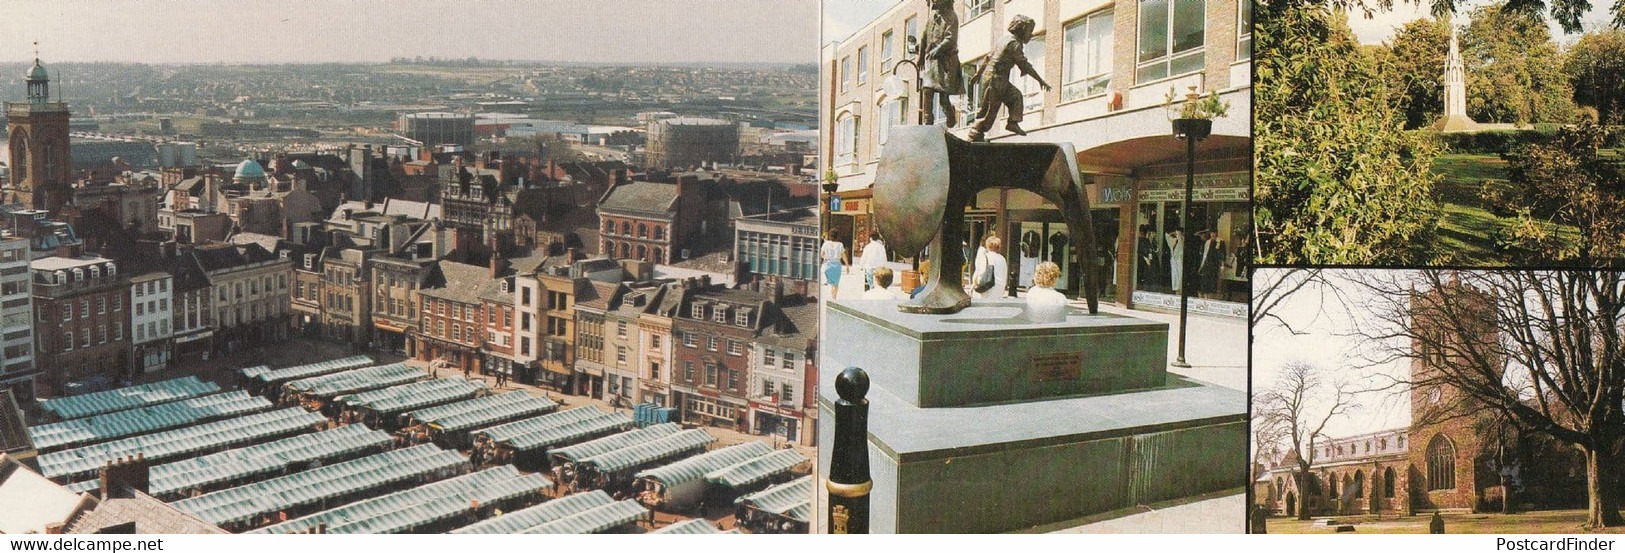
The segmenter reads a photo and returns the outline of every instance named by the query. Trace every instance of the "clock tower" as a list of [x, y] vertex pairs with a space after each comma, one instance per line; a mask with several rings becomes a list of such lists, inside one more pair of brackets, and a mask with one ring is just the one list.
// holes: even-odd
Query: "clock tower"
[[7, 203], [20, 203], [29, 208], [55, 213], [68, 200], [72, 166], [69, 142], [69, 110], [64, 102], [50, 100], [48, 73], [37, 58], [26, 76], [27, 97], [25, 102], [9, 102], [5, 103], [12, 174], [2, 200]]

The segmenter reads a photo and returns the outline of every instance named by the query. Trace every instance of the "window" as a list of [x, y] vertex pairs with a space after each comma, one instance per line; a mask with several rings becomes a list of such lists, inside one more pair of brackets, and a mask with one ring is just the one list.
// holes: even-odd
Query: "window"
[[882, 35], [880, 43], [881, 67], [881, 71], [883, 74], [891, 71], [892, 64], [891, 61], [894, 56], [894, 40], [893, 31], [887, 30]]
[[86, 300], [81, 300], [80, 307], [80, 319], [88, 318], [90, 312], [90, 308], [89, 299], [84, 299]]
[[627, 333], [627, 325], [625, 321], [617, 321], [617, 337], [625, 337]]
[[624, 365], [627, 361], [627, 348], [624, 346], [617, 346], [617, 351], [616, 360], [618, 364], [622, 364]]
[[[1110, 87], [1113, 59], [1113, 14], [1111, 10], [1103, 10], [1067, 25], [1065, 31], [1063, 57], [1063, 78], [1062, 101], [1076, 100], [1104, 93]], [[1245, 0], [1244, 5], [1252, 0]]]
[[1382, 477], [1383, 481], [1382, 483], [1383, 497], [1389, 499], [1395, 498], [1395, 481], [1396, 477], [1394, 469], [1390, 467], [1384, 469]]
[[612, 220], [606, 220], [604, 224], [604, 234], [613, 234], [615, 227], [615, 222]]
[[629, 222], [623, 221], [620, 225], [620, 234], [631, 236], [631, 227]]
[[1200, 70], [1205, 66], [1205, 0], [1140, 0], [1136, 82], [1145, 83]]
[[1363, 472], [1357, 470], [1353, 479], [1353, 491], [1352, 489], [1353, 498], [1357, 499], [1364, 498], [1364, 479]]
[[640, 238], [647, 238], [649, 233], [648, 232], [648, 226], [643, 223], [639, 223], [637, 227], [637, 236]]
[[980, 15], [988, 12], [992, 10], [993, 4], [993, 0], [965, 0], [966, 8], [966, 14], [965, 18], [967, 21]]
[[123, 331], [122, 322], [115, 322], [113, 325], [113, 340], [117, 341], [123, 339]]
[[1236, 57], [1237, 61], [1247, 60], [1251, 58], [1252, 48], [1252, 1], [1241, 1], [1239, 11], [1239, 19], [1237, 28], [1238, 38]]
[[880, 108], [881, 119], [878, 138], [880, 143], [885, 144], [889, 139], [889, 131], [891, 127], [909, 122], [908, 111], [908, 97], [899, 97], [884, 102]]
[[71, 351], [74, 347], [74, 334], [71, 332], [65, 332], [64, 335], [64, 351]]
[[92, 342], [92, 336], [89, 327], [81, 327], [80, 330], [81, 341], [80, 343], [81, 347], [90, 347]]
[[685, 346], [693, 348], [693, 347], [697, 347], [697, 342], [696, 338], [694, 334], [689, 332], [682, 332], [681, 334], [682, 340]]
[[1455, 488], [1455, 449], [1448, 439], [1441, 434], [1434, 437], [1427, 447], [1427, 465], [1428, 477], [1427, 482], [1429, 490], [1450, 490]]
[[857, 80], [858, 84], [862, 84], [867, 80], [868, 56], [868, 46], [860, 46], [857, 53]]
[[662, 345], [662, 340], [660, 335], [656, 334], [651, 334], [650, 349], [657, 351], [661, 349]]
[[691, 310], [691, 317], [697, 319], [704, 319], [704, 305], [696, 303], [692, 305]]
[[782, 404], [794, 403], [794, 390], [793, 385], [789, 383], [785, 383], [782, 387], [782, 392], [779, 401]]
[[786, 370], [794, 370], [794, 364], [795, 354], [791, 352], [785, 352], [783, 359], [783, 368]]
[[527, 336], [521, 338], [521, 355], [529, 355], [531, 350], [531, 338]]
[[737, 379], [738, 371], [726, 370], [727, 389], [738, 389], [738, 381]]
[[719, 323], [726, 323], [727, 321], [728, 308], [722, 306], [718, 306], [713, 309], [713, 321]]
[[718, 369], [716, 365], [711, 363], [706, 363], [705, 385], [710, 386], [716, 386], [718, 381]]
[[98, 331], [99, 339], [98, 344], [104, 344], [108, 342], [109, 333], [106, 325], [98, 325]]
[[718, 345], [719, 339], [715, 336], [707, 336], [707, 349], [710, 351], [718, 351]]
[[144, 304], [140, 303], [135, 303], [135, 315], [139, 317], [144, 315], [143, 310]]
[[839, 71], [840, 83], [840, 91], [844, 93], [848, 91], [852, 76], [851, 71], [851, 61], [849, 57], [841, 58]]
[[735, 324], [741, 326], [749, 326], [750, 323], [749, 318], [749, 312], [742, 310], [735, 314]]
[[685, 361], [685, 380], [692, 382], [695, 378], [694, 365], [693, 361]]
[[727, 350], [730, 355], [743, 355], [743, 347], [740, 341], [730, 339], [727, 343]]
[[657, 362], [651, 362], [649, 372], [649, 379], [654, 380], [658, 380], [660, 377], [660, 364]]
[[764, 348], [763, 352], [762, 361], [763, 367], [772, 367], [776, 365], [776, 355], [773, 350]]
[[[1040, 35], [1032, 38], [1023, 48], [1025, 55], [1033, 67], [1041, 74], [1045, 68], [1047, 49], [1046, 35]], [[1029, 96], [1041, 94], [1043, 90], [1035, 78], [1023, 75], [1021, 81], [1021, 87], [1024, 95]], [[1027, 102], [1023, 108], [1030, 110], [1038, 109], [1043, 106], [1042, 102]]]
[[763, 383], [762, 393], [761, 395], [765, 397], [769, 397], [773, 396], [775, 392], [775, 388], [773, 382], [764, 380]]

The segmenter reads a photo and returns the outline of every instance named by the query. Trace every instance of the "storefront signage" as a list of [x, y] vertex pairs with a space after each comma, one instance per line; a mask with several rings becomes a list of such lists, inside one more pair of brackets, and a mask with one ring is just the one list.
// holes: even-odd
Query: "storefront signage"
[[[1250, 188], [1195, 188], [1192, 192], [1192, 201], [1202, 202], [1229, 201], [1245, 202], [1250, 200]], [[1150, 202], [1169, 201], [1176, 202], [1185, 200], [1185, 191], [1181, 189], [1161, 189], [1145, 190], [1141, 192], [1140, 197], [1141, 202]]]
[[1100, 189], [1100, 196], [1095, 206], [1116, 205], [1126, 203], [1131, 200], [1131, 189], [1126, 186], [1102, 186]]

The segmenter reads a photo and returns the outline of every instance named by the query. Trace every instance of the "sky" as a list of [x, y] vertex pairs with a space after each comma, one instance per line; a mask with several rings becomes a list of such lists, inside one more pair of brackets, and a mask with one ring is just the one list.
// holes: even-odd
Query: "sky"
[[268, 63], [387, 61], [393, 57], [478, 58], [605, 63], [817, 63], [818, 0], [387, 0], [0, 0], [0, 62], [32, 61], [35, 39], [46, 62]]
[[[1367, 367], [1355, 356], [1364, 341], [1346, 335], [1353, 329], [1353, 320], [1340, 302], [1314, 289], [1306, 288], [1291, 296], [1273, 312], [1306, 334], [1294, 335], [1272, 320], [1267, 319], [1254, 330], [1252, 378], [1255, 394], [1272, 386], [1281, 367], [1291, 361], [1309, 362], [1320, 368], [1329, 380], [1341, 378], [1356, 382], [1363, 389], [1375, 388], [1390, 380], [1379, 375], [1405, 378], [1409, 362], [1401, 361], [1380, 367]], [[1407, 426], [1410, 421], [1409, 397], [1384, 390], [1365, 392], [1357, 395], [1354, 402], [1362, 407], [1352, 414], [1330, 421], [1325, 432], [1334, 438]], [[1259, 269], [1254, 275], [1255, 289], [1259, 287], [1257, 283], [1271, 282], [1280, 269]], [[1342, 290], [1358, 304], [1361, 300], [1358, 287], [1340, 286]], [[1330, 405], [1320, 404], [1312, 407], [1309, 411], [1323, 413]]]
[[[1394, 10], [1376, 13], [1370, 20], [1360, 13], [1352, 13], [1349, 18], [1350, 26], [1359, 40], [1365, 44], [1378, 44], [1392, 37], [1394, 31], [1410, 21], [1431, 17], [1429, 0], [1419, 2], [1407, 0], [1396, 0]], [[1599, 30], [1606, 27], [1611, 18], [1608, 10], [1613, 0], [1591, 0], [1592, 8], [1581, 20], [1585, 31]], [[1458, 2], [1457, 14], [1462, 14], [1461, 24], [1465, 24], [1465, 15], [1478, 6], [1505, 2], [1501, 0], [1466, 0]], [[1569, 44], [1579, 39], [1579, 34], [1565, 35], [1555, 22], [1548, 19], [1553, 38], [1561, 44]]]

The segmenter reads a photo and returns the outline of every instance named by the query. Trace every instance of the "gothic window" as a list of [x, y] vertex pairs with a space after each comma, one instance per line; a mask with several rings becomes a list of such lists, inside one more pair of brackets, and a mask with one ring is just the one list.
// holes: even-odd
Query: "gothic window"
[[629, 222], [623, 221], [620, 226], [620, 234], [630, 236], [631, 234], [631, 227]]
[[1427, 450], [1428, 490], [1449, 490], [1455, 488], [1455, 449], [1448, 439], [1442, 435], [1437, 435], [1428, 443]]
[[1395, 472], [1391, 467], [1383, 470], [1382, 480], [1383, 498], [1392, 499], [1395, 495], [1395, 481], [1396, 477]]
[[15, 142], [16, 146], [13, 150], [11, 159], [12, 165], [13, 178], [12, 182], [16, 183], [26, 180], [28, 176], [29, 162], [28, 140], [26, 135], [19, 132]]
[[1358, 471], [1354, 474], [1353, 485], [1354, 489], [1352, 491], [1354, 498], [1363, 498], [1365, 493], [1364, 486], [1364, 479], [1363, 472]]
[[637, 236], [640, 238], [648, 238], [648, 228], [646, 224], [640, 223], [637, 228], [638, 232]]

